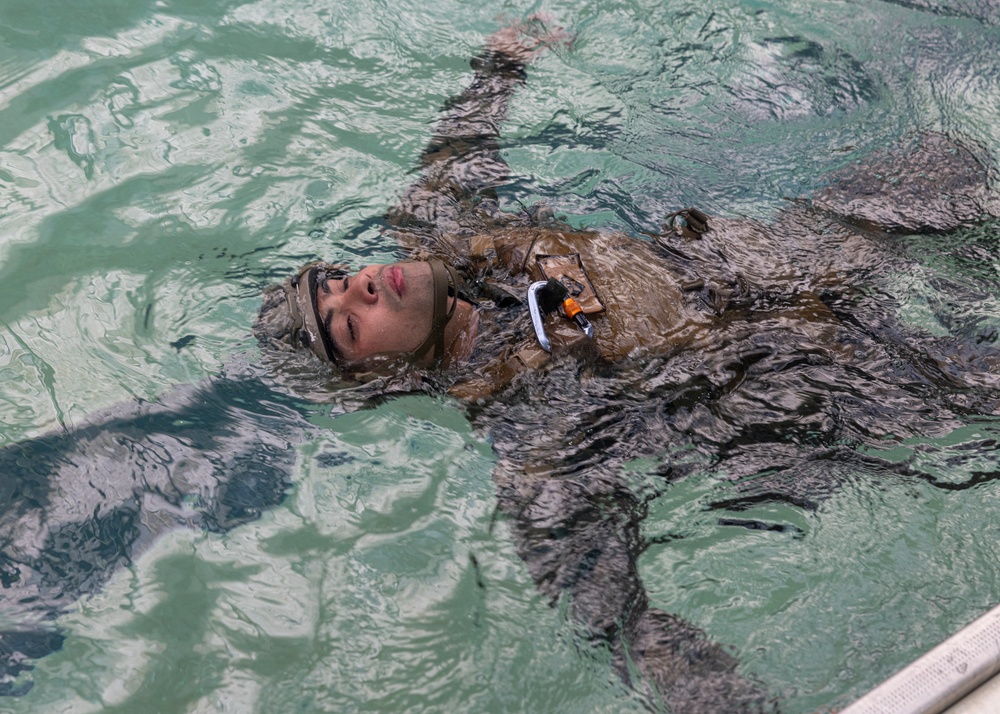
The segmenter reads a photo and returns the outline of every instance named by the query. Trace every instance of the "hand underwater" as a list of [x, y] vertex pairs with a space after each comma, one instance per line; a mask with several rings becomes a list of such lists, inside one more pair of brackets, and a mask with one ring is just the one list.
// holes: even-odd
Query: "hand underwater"
[[574, 36], [562, 27], [554, 24], [554, 18], [547, 13], [536, 13], [529, 16], [526, 20], [518, 21], [496, 32], [488, 38], [486, 45], [488, 49], [505, 54], [523, 63], [527, 64], [548, 48], [564, 47], [569, 48]]

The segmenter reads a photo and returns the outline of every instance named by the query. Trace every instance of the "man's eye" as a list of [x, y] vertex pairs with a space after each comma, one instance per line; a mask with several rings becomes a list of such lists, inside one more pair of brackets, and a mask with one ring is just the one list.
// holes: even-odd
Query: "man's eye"
[[356, 341], [356, 333], [353, 318], [347, 318], [347, 326], [350, 338], [352, 342]]
[[325, 278], [323, 282], [324, 287], [328, 293], [330, 289], [327, 284], [331, 281], [336, 281], [339, 287], [346, 290], [348, 282], [348, 274], [345, 270], [339, 269], [328, 268], [325, 274]]
[[349, 277], [345, 276], [344, 276], [342, 280], [343, 282], [343, 289], [346, 293], [349, 287], [349, 281], [350, 281]]

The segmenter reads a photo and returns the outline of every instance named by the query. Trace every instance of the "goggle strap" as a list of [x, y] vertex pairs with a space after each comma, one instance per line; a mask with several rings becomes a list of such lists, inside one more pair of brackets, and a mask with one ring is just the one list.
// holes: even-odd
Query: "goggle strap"
[[[431, 330], [424, 342], [412, 352], [414, 358], [419, 359], [432, 347], [434, 348], [433, 359], [436, 365], [443, 359], [445, 350], [445, 328], [453, 316], [457, 307], [462, 281], [456, 270], [451, 266], [441, 261], [433, 260], [428, 261], [432, 272], [433, 301]], [[447, 300], [450, 295], [456, 297], [449, 310]]]

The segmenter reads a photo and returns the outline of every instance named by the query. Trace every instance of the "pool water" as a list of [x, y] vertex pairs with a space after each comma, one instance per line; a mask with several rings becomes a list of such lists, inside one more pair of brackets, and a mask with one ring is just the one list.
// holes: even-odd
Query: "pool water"
[[[574, 42], [540, 57], [513, 102], [502, 146], [515, 178], [504, 196], [509, 205], [549, 202], [575, 225], [651, 232], [667, 212], [691, 204], [711, 213], [768, 220], [788, 197], [809, 196], [830, 173], [918, 131], [942, 131], [1000, 157], [1000, 8], [994, 0], [727, 2], [378, 2], [126, 0], [0, 0], [0, 448], [87, 423], [89, 415], [138, 399], [145, 401], [261, 358], [250, 330], [263, 288], [315, 257], [359, 265], [398, 257], [380, 233], [380, 217], [406, 187], [441, 105], [469, 81], [469, 61], [489, 34], [511, 19], [545, 10], [574, 33]], [[36, 661], [27, 695], [0, 698], [0, 712], [644, 711], [644, 701], [614, 676], [608, 652], [578, 637], [562, 602], [553, 607], [538, 593], [496, 508], [491, 435], [471, 426], [465, 407], [446, 398], [414, 394], [359, 410], [302, 401], [294, 405], [307, 429], [295, 440], [291, 490], [282, 503], [226, 532], [184, 527], [164, 533], [56, 622], [68, 636], [61, 650]], [[733, 527], [715, 506], [732, 488], [724, 466], [682, 441], [623, 466], [636, 493], [652, 493], [642, 531], [651, 543], [638, 564], [652, 603], [704, 629], [792, 713], [831, 710], [846, 704], [1000, 601], [997, 417], [971, 408], [960, 417], [928, 415], [937, 428], [896, 436], [891, 422], [855, 452], [876, 462], [828, 464], [835, 486], [812, 509], [764, 501], [737, 516], [771, 528]], [[900, 237], [901, 250], [920, 267], [888, 277], [901, 322], [935, 335], [997, 340], [1000, 228], [996, 221], [943, 236]], [[688, 475], [664, 488], [654, 475], [659, 464], [684, 462]]]

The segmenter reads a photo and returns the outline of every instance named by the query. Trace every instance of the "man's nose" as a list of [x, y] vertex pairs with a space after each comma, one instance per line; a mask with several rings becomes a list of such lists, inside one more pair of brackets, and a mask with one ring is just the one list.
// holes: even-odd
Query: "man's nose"
[[360, 272], [355, 279], [351, 281], [346, 297], [365, 305], [373, 305], [377, 303], [379, 299], [379, 292], [375, 279], [376, 275], [365, 272]]

